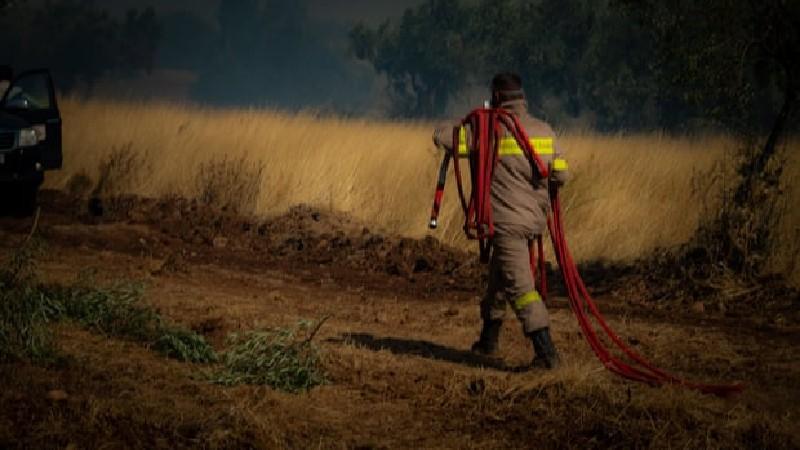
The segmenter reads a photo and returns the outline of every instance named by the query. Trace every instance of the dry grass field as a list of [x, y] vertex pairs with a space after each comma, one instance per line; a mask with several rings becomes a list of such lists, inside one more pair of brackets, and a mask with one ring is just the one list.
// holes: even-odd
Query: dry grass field
[[[744, 308], [744, 315], [698, 303], [662, 301], [602, 287], [615, 270], [596, 270], [587, 280], [609, 322], [624, 341], [660, 367], [691, 380], [714, 383], [743, 382], [747, 389], [739, 396], [723, 399], [676, 387], [654, 387], [625, 381], [609, 373], [592, 353], [555, 281], [549, 300], [554, 340], [565, 363], [555, 371], [521, 370], [531, 361], [531, 346], [514, 319], [505, 322], [498, 357], [483, 357], [468, 351], [480, 328], [478, 301], [485, 269], [460, 234], [461, 215], [452, 185], [445, 196], [444, 226], [428, 239], [426, 227], [439, 156], [430, 141], [431, 124], [379, 122], [252, 110], [219, 110], [184, 105], [63, 100], [65, 169], [48, 175], [34, 240], [28, 240], [32, 219], [0, 217], [0, 449], [55, 448], [316, 448], [345, 449], [428, 448], [761, 448], [790, 449], [799, 447], [800, 331], [793, 296], [785, 309]], [[716, 137], [612, 136], [567, 133], [562, 139], [575, 177], [563, 193], [570, 244], [580, 260], [632, 260], [658, 247], [686, 242], [705, 214], [717, 207], [719, 189], [732, 182], [731, 140]], [[318, 331], [283, 345], [239, 340], [255, 333], [279, 335], [298, 323], [327, 319]], [[775, 269], [785, 271], [796, 240], [798, 212], [790, 207], [780, 226], [783, 245], [774, 259]], [[321, 384], [307, 390], [282, 388], [310, 365]], [[301, 366], [297, 354], [312, 345], [320, 358]], [[86, 199], [101, 196], [103, 214], [90, 214]], [[798, 187], [787, 183], [785, 199], [791, 207], [800, 197]], [[800, 173], [800, 160], [788, 161], [787, 181]], [[283, 384], [256, 381], [277, 376]], [[259, 377], [233, 382], [245, 373]]]
[[[426, 227], [439, 156], [430, 139], [431, 123], [390, 123], [316, 116], [310, 113], [288, 114], [258, 110], [220, 110], [186, 105], [66, 99], [62, 103], [65, 119], [64, 141], [65, 169], [48, 176], [47, 187], [66, 189], [75, 174], [85, 174], [97, 184], [101, 165], [105, 164], [106, 189], [153, 197], [175, 196], [198, 197], [236, 203], [245, 214], [274, 215], [300, 203], [346, 212], [386, 232], [419, 238], [429, 232]], [[656, 247], [680, 244], [691, 236], [701, 218], [718, 205], [720, 188], [733, 182], [731, 154], [736, 144], [725, 137], [708, 136], [676, 137], [656, 134], [615, 136], [565, 133], [561, 141], [575, 178], [563, 193], [568, 234], [573, 252], [579, 260], [628, 260], [645, 254]], [[800, 280], [800, 271], [788, 264], [796, 249], [800, 210], [790, 207], [780, 230], [781, 244], [774, 260], [775, 271], [789, 271], [793, 280]], [[461, 236], [461, 215], [452, 182], [445, 197], [441, 228], [433, 236], [462, 248], [472, 248]], [[797, 151], [791, 154], [784, 178], [792, 181], [800, 172]], [[786, 201], [790, 205], [800, 204], [800, 186], [794, 183], [786, 185]]]

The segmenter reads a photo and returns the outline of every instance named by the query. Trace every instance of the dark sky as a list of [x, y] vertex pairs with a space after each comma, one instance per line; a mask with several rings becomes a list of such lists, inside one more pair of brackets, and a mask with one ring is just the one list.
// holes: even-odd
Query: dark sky
[[[310, 12], [315, 19], [343, 24], [365, 21], [372, 23], [378, 23], [387, 18], [400, 16], [406, 8], [420, 4], [425, 0], [308, 0]], [[122, 12], [130, 8], [140, 8], [153, 5], [158, 11], [165, 12], [179, 10], [189, 10], [211, 19], [215, 13], [219, 0], [103, 0], [96, 4], [106, 6], [111, 10]]]

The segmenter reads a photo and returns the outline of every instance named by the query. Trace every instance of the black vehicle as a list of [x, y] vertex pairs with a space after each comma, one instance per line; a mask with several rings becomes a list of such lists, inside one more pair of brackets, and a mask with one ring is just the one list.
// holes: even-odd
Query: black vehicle
[[35, 210], [38, 190], [43, 181], [45, 171], [62, 168], [61, 120], [53, 82], [49, 71], [43, 69], [28, 71], [14, 77], [10, 67], [0, 67], [0, 209], [29, 213]]

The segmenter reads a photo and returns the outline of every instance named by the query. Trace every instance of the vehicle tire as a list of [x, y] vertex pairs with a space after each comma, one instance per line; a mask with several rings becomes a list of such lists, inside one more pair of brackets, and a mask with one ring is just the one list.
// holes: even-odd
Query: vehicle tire
[[38, 194], [40, 183], [35, 181], [34, 182], [28, 181], [19, 183], [18, 187], [16, 214], [21, 217], [28, 217], [35, 214], [38, 204]]
[[0, 215], [4, 216], [21, 217], [29, 217], [34, 214], [38, 205], [37, 200], [39, 187], [41, 182], [37, 180], [28, 180], [24, 181], [17, 181], [2, 184], [2, 203]]

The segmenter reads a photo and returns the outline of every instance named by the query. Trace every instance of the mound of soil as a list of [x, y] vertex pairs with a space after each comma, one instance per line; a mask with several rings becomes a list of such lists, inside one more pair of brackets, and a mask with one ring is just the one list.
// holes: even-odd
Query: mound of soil
[[[410, 282], [416, 294], [426, 297], [440, 295], [445, 291], [479, 294], [486, 282], [486, 269], [478, 260], [477, 255], [445, 245], [433, 237], [411, 239], [375, 231], [347, 214], [303, 205], [295, 206], [283, 214], [265, 218], [247, 217], [191, 199], [172, 197], [156, 199], [128, 196], [88, 202], [59, 191], [42, 191], [41, 202], [50, 224], [62, 222], [66, 226], [77, 221], [85, 224], [114, 225], [114, 233], [102, 235], [100, 226], [89, 235], [77, 233], [79, 246], [94, 241], [97, 248], [112, 248], [135, 254], [146, 254], [165, 260], [165, 267], [180, 268], [186, 258], [192, 258], [194, 263], [206, 261], [244, 268], [271, 265], [327, 270], [323, 277], [336, 277], [336, 271], [342, 272], [356, 284], [381, 284], [386, 280], [373, 277], [378, 274], [394, 278], [400, 283]], [[722, 298], [683, 282], [674, 276], [680, 267], [643, 260], [632, 264], [593, 262], [581, 264], [579, 270], [593, 295], [624, 299], [629, 306], [651, 311], [657, 315], [674, 312], [677, 305], [686, 316], [715, 316], [754, 321], [760, 325], [780, 327], [800, 323], [800, 294], [775, 279], [747, 291], [740, 289]], [[565, 296], [556, 265], [548, 264], [550, 289], [558, 296]], [[52, 238], [62, 241], [76, 238], [75, 230], [62, 234], [54, 233]], [[120, 234], [120, 224], [126, 225], [126, 233]], [[737, 301], [725, 301], [729, 296]], [[363, 275], [356, 279], [352, 273]]]
[[[160, 233], [158, 239], [149, 238], [149, 251], [164, 257], [174, 256], [174, 249], [182, 245], [208, 249], [219, 257], [226, 254], [249, 255], [261, 261], [283, 261], [288, 263], [345, 268], [366, 273], [383, 273], [414, 281], [421, 277], [447, 288], [457, 286], [465, 290], [476, 290], [484, 280], [485, 269], [478, 261], [476, 255], [443, 244], [433, 237], [413, 239], [376, 232], [347, 214], [319, 209], [306, 205], [297, 205], [281, 215], [265, 218], [246, 217], [193, 200], [178, 197], [154, 199], [129, 196], [108, 199], [99, 204], [96, 200], [88, 203], [59, 191], [43, 191], [41, 197], [43, 209], [73, 220], [100, 225], [121, 222], [132, 226], [143, 225]], [[130, 240], [130, 251], [140, 250], [139, 242], [148, 239], [144, 236]]]

